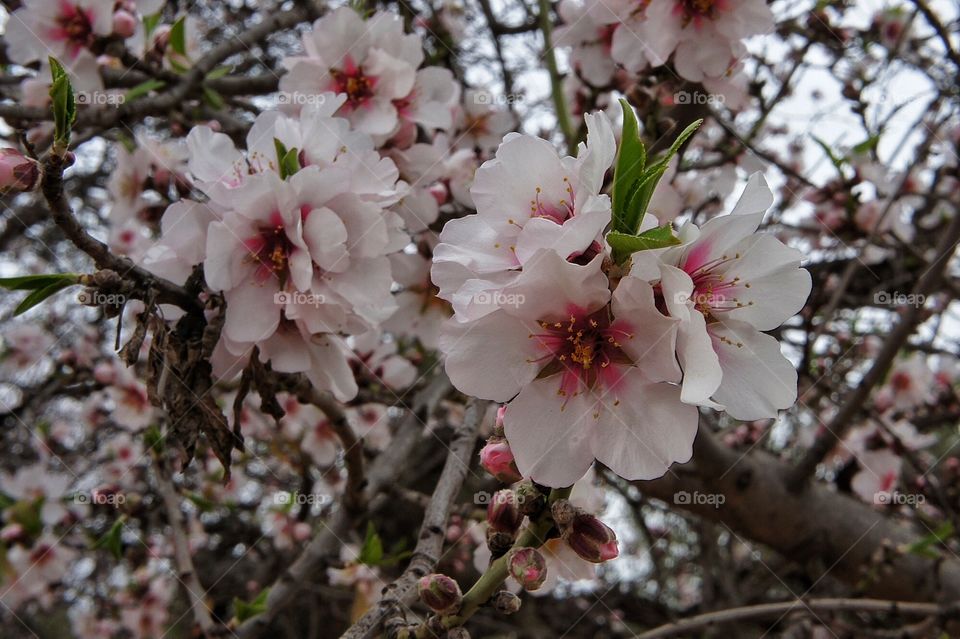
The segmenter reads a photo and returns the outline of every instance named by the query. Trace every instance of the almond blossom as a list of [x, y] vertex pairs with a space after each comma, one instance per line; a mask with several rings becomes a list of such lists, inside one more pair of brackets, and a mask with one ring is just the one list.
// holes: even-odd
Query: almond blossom
[[580, 146], [577, 158], [560, 156], [548, 141], [532, 136], [513, 134], [506, 136], [494, 159], [483, 164], [477, 171], [471, 191], [478, 213], [447, 222], [440, 236], [440, 243], [434, 250], [432, 276], [439, 289], [438, 296], [452, 303], [457, 319], [464, 321], [476, 319], [496, 310], [500, 300], [499, 292], [519, 277], [522, 268], [539, 249], [548, 248], [566, 258], [586, 263], [601, 250], [602, 231], [610, 223], [610, 202], [608, 196], [600, 194], [605, 172], [613, 160], [615, 144], [611, 126], [605, 115], [587, 115], [588, 138]]
[[542, 249], [532, 257], [515, 283], [503, 289], [504, 294], [522, 296], [522, 304], [500, 308], [473, 322], [449, 321], [440, 339], [450, 380], [462, 391], [481, 398], [508, 403], [504, 418], [505, 432], [522, 475], [553, 487], [568, 486], [584, 475], [595, 458], [627, 479], [660, 477], [672, 463], [689, 459], [697, 424], [697, 409], [679, 402], [680, 388], [667, 382], [679, 381], [680, 375], [674, 356], [677, 320], [664, 317], [655, 306], [653, 287], [638, 278], [622, 281], [611, 296], [599, 256], [583, 267], [568, 261], [552, 250]]
[[732, 213], [711, 219], [699, 229], [690, 222], [681, 229], [682, 246], [634, 254], [630, 275], [657, 285], [659, 305], [673, 318], [678, 319], [677, 356], [684, 373], [681, 397], [686, 402], [721, 408], [738, 419], [750, 420], [776, 416], [778, 410], [794, 404], [797, 394], [797, 372], [791, 363], [781, 354], [778, 340], [761, 332], [778, 327], [802, 308], [811, 290], [810, 273], [800, 268], [801, 254], [770, 235], [755, 233], [773, 197], [761, 174], [753, 174]]
[[417, 69], [423, 60], [423, 52], [419, 37], [414, 34], [404, 34], [402, 21], [399, 16], [386, 12], [379, 12], [365, 20], [351, 7], [340, 7], [316, 21], [311, 30], [302, 37], [306, 55], [284, 59], [284, 63], [290, 71], [281, 79], [282, 105], [294, 112], [318, 95], [329, 91], [347, 96], [339, 110], [356, 128], [369, 134], [384, 135], [394, 133], [402, 110], [409, 119], [443, 128], [448, 125], [442, 106], [452, 102], [453, 94], [435, 86], [436, 81], [445, 82], [431, 71], [421, 78], [417, 88]]

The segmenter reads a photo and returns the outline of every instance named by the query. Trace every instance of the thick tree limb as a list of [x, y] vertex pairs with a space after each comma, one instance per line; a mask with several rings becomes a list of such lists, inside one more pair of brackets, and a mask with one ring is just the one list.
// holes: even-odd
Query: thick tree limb
[[[701, 428], [695, 445], [693, 470], [689, 465], [679, 466], [660, 479], [634, 483], [642, 492], [710, 520], [720, 522], [736, 535], [760, 543], [809, 568], [852, 584], [866, 596], [905, 601], [952, 602], [960, 598], [960, 561], [950, 554], [934, 559], [901, 551], [920, 537], [907, 526], [885, 515], [878, 509], [819, 484], [811, 484], [801, 493], [790, 491], [786, 485], [786, 466], [761, 450], [744, 456], [723, 446], [706, 429]], [[724, 495], [724, 504], [717, 506], [701, 503], [678, 504], [675, 496], [680, 492]]]

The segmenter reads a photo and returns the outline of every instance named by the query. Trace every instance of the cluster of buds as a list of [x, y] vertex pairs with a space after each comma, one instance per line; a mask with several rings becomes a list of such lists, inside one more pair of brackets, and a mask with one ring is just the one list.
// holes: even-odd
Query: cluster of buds
[[520, 481], [522, 477], [515, 463], [515, 459], [508, 443], [503, 434], [503, 417], [506, 406], [501, 406], [498, 410], [494, 432], [480, 452], [481, 464], [489, 473], [502, 483], [510, 484]]
[[487, 506], [487, 544], [491, 551], [493, 557], [499, 557], [511, 547], [524, 518], [524, 514], [521, 509], [519, 497], [511, 489], [503, 489], [493, 494]]
[[587, 561], [594, 563], [601, 563], [615, 558], [619, 555], [618, 542], [614, 531], [596, 517], [574, 506], [566, 500], [559, 500], [552, 505], [551, 511], [554, 520], [560, 530], [562, 538], [578, 556]]
[[462, 594], [459, 586], [456, 581], [447, 575], [434, 573], [423, 576], [418, 582], [418, 592], [420, 599], [426, 606], [439, 615], [445, 615], [454, 614], [459, 611], [462, 601]]
[[540, 551], [535, 548], [525, 547], [512, 550], [508, 558], [508, 567], [509, 573], [526, 591], [533, 591], [539, 589], [545, 581], [547, 574], [546, 562]]
[[5, 194], [9, 192], [18, 192], [31, 191], [39, 185], [41, 171], [40, 164], [35, 160], [24, 155], [18, 150], [11, 148], [2, 148], [0, 152], [0, 194]]

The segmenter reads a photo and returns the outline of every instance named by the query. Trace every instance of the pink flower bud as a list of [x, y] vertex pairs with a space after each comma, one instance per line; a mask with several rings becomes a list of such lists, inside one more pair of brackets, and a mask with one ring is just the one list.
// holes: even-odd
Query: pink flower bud
[[449, 192], [445, 184], [438, 182], [430, 186], [428, 190], [432, 197], [434, 198], [438, 205], [442, 205], [446, 203], [449, 196]]
[[515, 494], [509, 488], [495, 492], [488, 505], [487, 512], [487, 521], [493, 531], [515, 534], [522, 522], [524, 515], [520, 510], [518, 500]]
[[456, 581], [450, 577], [442, 574], [434, 573], [423, 576], [418, 582], [418, 593], [422, 602], [433, 611], [440, 614], [453, 614], [459, 610], [462, 600], [462, 593]]
[[613, 530], [607, 526], [597, 518], [588, 514], [577, 514], [564, 532], [564, 537], [569, 545], [582, 559], [594, 563], [601, 563], [616, 558], [619, 554], [617, 538]]
[[488, 472], [503, 483], [513, 483], [523, 479], [515, 463], [514, 457], [509, 445], [506, 440], [498, 439], [490, 439], [480, 452], [481, 463]]
[[496, 416], [495, 429], [495, 433], [503, 434], [504, 428], [504, 420], [506, 409], [506, 405], [502, 405], [498, 407]]
[[38, 162], [25, 156], [17, 150], [12, 148], [2, 148], [0, 152], [0, 193], [5, 193], [9, 191], [30, 191], [37, 185], [40, 174], [40, 166]]
[[546, 561], [541, 553], [536, 548], [521, 548], [511, 551], [508, 561], [508, 569], [511, 576], [526, 590], [531, 591], [539, 589], [542, 585], [547, 575]]
[[113, 14], [113, 33], [122, 38], [128, 38], [133, 36], [136, 30], [137, 24], [137, 20], [130, 12], [120, 9]]

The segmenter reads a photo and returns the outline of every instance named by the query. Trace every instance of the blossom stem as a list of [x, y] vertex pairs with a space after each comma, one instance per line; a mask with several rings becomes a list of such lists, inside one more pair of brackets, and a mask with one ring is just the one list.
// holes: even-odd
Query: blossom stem
[[540, 28], [543, 34], [544, 42], [544, 57], [550, 77], [552, 98], [559, 128], [563, 134], [568, 154], [572, 156], [576, 154], [577, 144], [576, 133], [573, 128], [563, 92], [562, 81], [558, 69], [552, 38], [552, 28], [550, 0], [539, 0]]
[[[463, 625], [477, 610], [493, 596], [507, 578], [509, 552], [505, 554], [490, 564], [484, 573], [464, 595], [460, 611], [455, 615], [446, 616], [441, 620], [444, 627], [449, 628]], [[550, 507], [555, 501], [568, 498], [571, 488], [551, 489], [547, 506], [535, 522], [531, 522], [514, 543], [513, 548], [536, 547], [542, 546], [547, 540], [553, 526]]]

